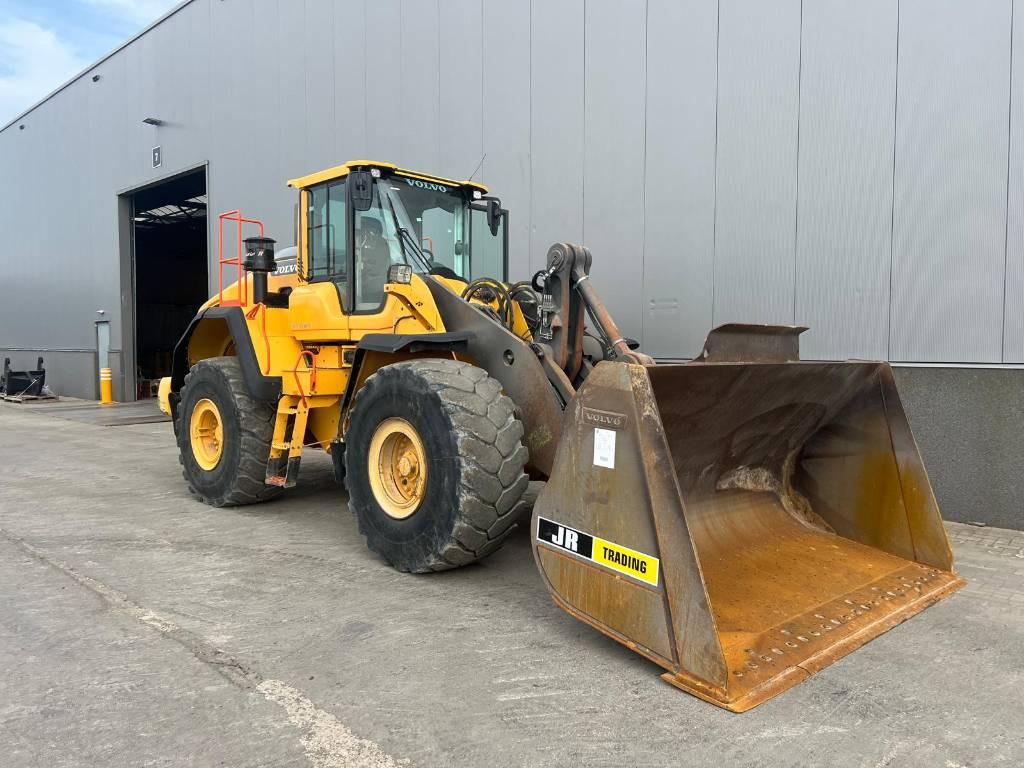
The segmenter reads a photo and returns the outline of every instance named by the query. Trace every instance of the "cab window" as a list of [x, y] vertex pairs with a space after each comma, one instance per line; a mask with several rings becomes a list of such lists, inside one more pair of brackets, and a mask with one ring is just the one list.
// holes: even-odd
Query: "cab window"
[[383, 183], [387, 185], [386, 192], [396, 204], [396, 213], [419, 247], [435, 266], [444, 267], [461, 276], [468, 275], [468, 239], [464, 224], [465, 202], [461, 192], [457, 188], [434, 182], [396, 175]]
[[469, 271], [473, 278], [489, 277], [501, 280], [507, 280], [505, 259], [506, 245], [507, 214], [503, 213], [497, 233], [492, 235], [488, 223], [486, 208], [479, 208], [474, 205], [470, 210], [470, 228], [471, 232], [470, 267]]
[[309, 259], [308, 276], [309, 281], [329, 279], [344, 283], [347, 273], [347, 241], [345, 184], [343, 180], [335, 183], [319, 185], [310, 189], [307, 196], [309, 206], [307, 212], [307, 238]]
[[368, 211], [356, 211], [355, 219], [355, 312], [365, 312], [378, 309], [385, 300], [384, 287], [391, 264], [405, 262], [398, 233], [391, 212], [382, 208], [378, 187], [375, 183], [373, 187], [373, 201]]

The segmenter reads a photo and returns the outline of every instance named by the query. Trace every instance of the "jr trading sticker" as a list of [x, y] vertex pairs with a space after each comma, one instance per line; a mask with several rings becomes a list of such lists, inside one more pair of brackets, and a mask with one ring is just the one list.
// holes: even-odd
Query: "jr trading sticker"
[[659, 560], [654, 557], [559, 524], [538, 516], [537, 540], [576, 554], [596, 564], [629, 576], [654, 586], [658, 583]]

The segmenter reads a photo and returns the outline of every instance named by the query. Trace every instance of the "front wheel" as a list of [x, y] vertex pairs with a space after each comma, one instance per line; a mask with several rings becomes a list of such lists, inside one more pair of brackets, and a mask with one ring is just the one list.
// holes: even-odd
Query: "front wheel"
[[218, 507], [262, 502], [278, 494], [281, 489], [264, 484], [276, 413], [275, 405], [253, 399], [248, 394], [237, 357], [218, 357], [200, 361], [186, 374], [177, 411], [176, 431], [184, 477], [192, 494], [205, 503]]
[[515, 416], [513, 402], [501, 392], [501, 385], [483, 370], [464, 362], [440, 358], [399, 362], [382, 368], [368, 378], [356, 397], [346, 435], [345, 464], [351, 507], [369, 547], [400, 571], [421, 572], [444, 570], [476, 561], [499, 548], [520, 516], [528, 478], [524, 471], [528, 450], [522, 445], [523, 426]]

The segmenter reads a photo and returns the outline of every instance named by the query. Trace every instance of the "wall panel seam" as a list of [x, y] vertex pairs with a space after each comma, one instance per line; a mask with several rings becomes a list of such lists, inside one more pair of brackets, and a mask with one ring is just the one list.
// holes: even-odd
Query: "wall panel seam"
[[1008, 240], [1010, 201], [1010, 182], [1012, 147], [1012, 133], [1013, 117], [1012, 110], [1014, 83], [1013, 69], [1014, 65], [1014, 24], [1015, 0], [1010, 1], [1010, 38], [1008, 90], [1008, 110], [1006, 196], [1006, 202], [1004, 216], [1004, 249], [1002, 314], [1000, 362], [1006, 363], [1005, 344], [1006, 339], [1007, 307], [1008, 259], [1009, 244]]
[[[471, 181], [477, 172], [481, 171], [481, 178], [486, 179], [486, 171], [483, 167], [487, 152], [487, 145], [485, 137], [486, 114], [485, 109], [486, 100], [485, 77], [481, 71], [480, 82], [480, 140], [481, 158], [469, 178]], [[485, 62], [487, 54], [485, 50], [486, 43], [485, 30], [485, 17], [486, 13], [482, 0], [480, 4], [480, 59], [481, 63]], [[438, 26], [439, 34], [439, 60], [441, 51], [440, 36], [441, 22], [439, 13], [439, 22]], [[439, 83], [438, 87], [439, 99], [441, 91], [440, 76], [440, 65], [439, 68]], [[440, 123], [439, 125], [439, 143], [441, 134]], [[503, 277], [508, 280], [508, 274]], [[440, 106], [439, 108], [439, 122], [440, 120]]]
[[[441, 19], [440, 4], [441, 0], [435, 0], [435, 11], [437, 27], [436, 37], [437, 53], [437, 102], [436, 133], [435, 156], [440, 166], [442, 159], [441, 145], [442, 125], [442, 79], [441, 74], [442, 66]], [[481, 10], [481, 27], [482, 25], [482, 8]], [[481, 104], [481, 121], [482, 119], [482, 102]]]
[[901, 2], [897, 0], [896, 50], [895, 57], [893, 116], [892, 192], [891, 196], [890, 225], [889, 293], [888, 297], [886, 361], [892, 359], [892, 325], [894, 254], [895, 220], [896, 186], [896, 160], [898, 137], [899, 94], [899, 79]]
[[716, 275], [717, 269], [717, 224], [718, 202], [718, 163], [720, 96], [720, 41], [721, 19], [721, 0], [717, 0], [716, 9], [716, 45], [715, 68], [715, 126], [713, 172], [714, 177], [713, 202], [711, 279], [711, 327], [715, 326]]
[[586, 229], [586, 198], [587, 176], [587, 137], [588, 132], [587, 107], [587, 46], [588, 42], [587, 25], [588, 12], [587, 7], [587, 0], [583, 0], [583, 38], [582, 53], [583, 57], [582, 68], [582, 116], [583, 120], [582, 131], [582, 169], [580, 210], [581, 220], [580, 228], [582, 243], [587, 244]]
[[800, 0], [800, 15], [798, 41], [798, 78], [797, 107], [795, 181], [794, 219], [793, 280], [793, 325], [797, 323], [798, 278], [799, 262], [798, 258], [799, 240], [800, 179], [800, 147], [801, 125], [802, 91], [803, 86], [802, 75], [803, 29], [804, 11], [803, 0]]
[[[533, 233], [533, 197], [534, 193], [533, 178], [533, 97], [533, 8], [533, 0], [528, 1], [528, 46], [529, 50], [528, 61], [528, 177], [527, 188], [528, 192], [527, 211], [527, 251], [526, 255], [527, 273], [531, 272], [533, 264], [532, 255]], [[547, 267], [545, 263], [542, 267]], [[533, 276], [528, 274], [528, 278]]]
[[649, 0], [645, 0], [644, 36], [645, 52], [644, 81], [643, 144], [643, 161], [641, 171], [642, 207], [641, 246], [641, 301], [640, 324], [640, 341], [642, 347], [645, 340], [646, 309], [643, 305], [644, 297], [644, 287], [646, 271], [646, 257], [647, 223], [646, 215], [647, 209], [647, 187], [646, 183], [647, 169], [648, 104], [649, 84]]
[[365, 0], [363, 7], [363, 51], [364, 55], [363, 72], [363, 99], [364, 103], [363, 116], [364, 128], [363, 135], [364, 139], [363, 154], [365, 155], [369, 154], [369, 129], [368, 106], [368, 74], [369, 66], [367, 62], [369, 57], [367, 56], [369, 16], [368, 5], [375, 0]]

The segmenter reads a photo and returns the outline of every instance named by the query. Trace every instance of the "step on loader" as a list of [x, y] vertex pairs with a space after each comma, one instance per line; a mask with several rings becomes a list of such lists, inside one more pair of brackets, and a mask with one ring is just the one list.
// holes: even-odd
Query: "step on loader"
[[[288, 182], [298, 190], [296, 252], [280, 260], [261, 222], [234, 211], [219, 216], [219, 291], [201, 309], [175, 349], [172, 375], [159, 385], [161, 407], [172, 415], [186, 482], [194, 495], [215, 507], [264, 501], [295, 485], [305, 449], [327, 450], [369, 547], [398, 570], [421, 573], [470, 564], [498, 549], [517, 524], [530, 526], [536, 564], [555, 602], [572, 615], [660, 665], [665, 681], [725, 709], [742, 712], [779, 693], [962, 586], [929, 482], [887, 363], [800, 361], [798, 326], [725, 325], [711, 331], [700, 355], [686, 364], [658, 365], [621, 334], [590, 281], [592, 254], [582, 246], [558, 242], [548, 252], [546, 267], [527, 281], [508, 283], [507, 212], [484, 186], [406, 170], [384, 162], [355, 161]], [[530, 516], [522, 497], [530, 478], [547, 480]]]

